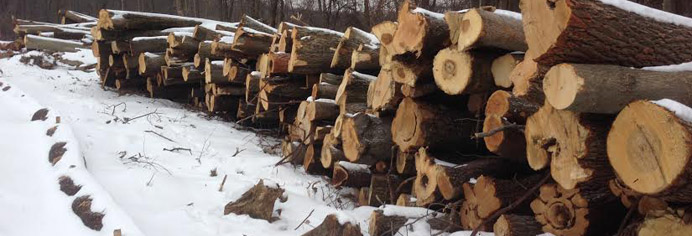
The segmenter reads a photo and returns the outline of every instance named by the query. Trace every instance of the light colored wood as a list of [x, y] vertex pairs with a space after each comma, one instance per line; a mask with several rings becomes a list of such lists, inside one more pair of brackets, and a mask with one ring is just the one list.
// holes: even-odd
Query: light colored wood
[[510, 77], [512, 71], [516, 68], [518, 64], [522, 62], [524, 58], [524, 53], [509, 53], [495, 59], [492, 63], [491, 68], [491, 72], [496, 86], [503, 88], [510, 88], [514, 85]]
[[458, 44], [458, 50], [468, 50], [474, 48], [492, 48], [510, 51], [525, 51], [529, 48], [526, 42], [521, 18], [493, 12], [477, 8], [474, 8], [465, 13], [462, 20]]
[[447, 48], [440, 51], [435, 58], [433, 66], [433, 71], [435, 82], [441, 90], [448, 94], [452, 95], [487, 92], [495, 87], [493, 76], [491, 70], [493, 60], [499, 56], [495, 53], [483, 51], [459, 51], [453, 48]]

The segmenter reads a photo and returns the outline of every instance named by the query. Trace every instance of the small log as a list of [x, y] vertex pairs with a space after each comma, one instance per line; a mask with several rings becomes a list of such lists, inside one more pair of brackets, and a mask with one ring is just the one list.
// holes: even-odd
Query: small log
[[204, 73], [205, 75], [205, 83], [217, 83], [219, 84], [228, 83], [228, 79], [222, 75], [223, 69], [223, 61], [212, 61], [208, 59], [207, 59], [205, 63]]
[[405, 216], [389, 215], [385, 215], [383, 210], [374, 210], [370, 216], [368, 233], [373, 236], [377, 236], [392, 235], [396, 234], [399, 230], [409, 219]]
[[580, 189], [566, 190], [555, 184], [550, 183], [541, 186], [539, 196], [531, 202], [530, 206], [535, 215], [535, 219], [542, 225], [542, 231], [550, 233], [558, 236], [567, 235], [611, 235], [617, 231], [619, 221], [625, 212], [624, 209], [613, 195], [605, 192], [597, 191], [591, 191], [588, 189]]
[[606, 137], [613, 117], [595, 114], [579, 113], [557, 110], [548, 105], [546, 105], [528, 119], [526, 123], [525, 134], [528, 164], [535, 170], [543, 169], [549, 165], [553, 179], [565, 189], [574, 189], [580, 184], [607, 186], [607, 181], [614, 177], [612, 169], [608, 163], [606, 155]]
[[303, 168], [306, 173], [313, 175], [324, 175], [331, 176], [330, 170], [326, 169], [322, 166], [320, 160], [322, 142], [313, 142], [306, 145], [305, 157], [303, 161]]
[[524, 53], [510, 53], [497, 58], [492, 62], [491, 71], [496, 87], [506, 88], [510, 88], [514, 85], [511, 79], [510, 80], [510, 75], [520, 62], [522, 62], [524, 58]]
[[137, 30], [164, 29], [178, 27], [193, 27], [210, 21], [209, 20], [197, 18], [185, 17], [162, 14], [115, 10], [105, 9], [99, 10], [99, 17], [97, 27], [101, 29], [112, 30]]
[[335, 99], [337, 101], [341, 100], [341, 97], [347, 94], [346, 101], [348, 103], [363, 103], [367, 102], [367, 93], [370, 82], [371, 82], [377, 79], [377, 77], [372, 76], [353, 71], [349, 69], [345, 73], [342, 81], [337, 92]]
[[300, 143], [301, 142], [296, 142], [290, 140], [290, 139], [288, 140], [283, 140], [281, 145], [282, 151], [282, 155], [286, 160], [287, 161], [295, 165], [299, 165], [303, 163], [305, 155], [306, 147], [305, 145]]
[[352, 52], [351, 57], [351, 63], [349, 68], [358, 71], [375, 71], [381, 67], [379, 56], [381, 50], [379, 46], [375, 46], [366, 44], [360, 44], [357, 49]]
[[80, 49], [84, 49], [89, 48], [81, 43], [73, 41], [32, 35], [26, 35], [24, 38], [24, 44], [25, 48], [30, 49], [46, 50], [50, 51], [61, 52], [76, 52]]
[[161, 53], [166, 51], [167, 47], [167, 36], [156, 36], [152, 37], [137, 37], [132, 39], [129, 44], [130, 47], [128, 52], [132, 55], [138, 55], [145, 52], [154, 53]]
[[292, 28], [291, 38], [293, 42], [291, 51], [288, 72], [298, 74], [316, 74], [328, 71], [324, 68], [330, 68], [331, 61], [333, 54], [331, 48], [337, 46], [340, 40], [343, 36], [343, 33], [338, 32], [326, 29], [296, 26]]
[[395, 165], [397, 172], [398, 173], [405, 176], [415, 175], [416, 173], [415, 158], [415, 153], [409, 152], [402, 152], [397, 146], [396, 151], [396, 160]]
[[238, 98], [234, 96], [225, 95], [221, 95], [207, 94], [207, 107], [209, 112], [230, 112], [232, 117], [236, 116], [235, 112], [237, 112], [238, 108]]
[[112, 50], [110, 46], [110, 41], [97, 41], [92, 43], [91, 47], [94, 57], [105, 57], [107, 58], [111, 53], [112, 55]]
[[194, 65], [199, 69], [204, 69], [205, 63], [207, 58], [213, 61], [218, 60], [222, 60], [225, 58], [222, 56], [220, 56], [212, 54], [211, 49], [213, 42], [211, 41], [204, 41], [199, 43], [197, 51], [193, 59]]
[[174, 100], [174, 101], [187, 102], [188, 98], [190, 95], [190, 86], [178, 85], [168, 86], [164, 87], [163, 85], [158, 85], [155, 78], [149, 77], [147, 80], [147, 90], [151, 98], [158, 98]]
[[513, 87], [512, 93], [516, 96], [524, 98], [538, 104], [543, 104], [545, 97], [542, 87], [543, 85], [542, 81], [545, 74], [549, 68], [540, 65], [531, 59], [535, 53], [530, 50], [525, 53], [525, 59], [517, 65], [510, 75], [510, 80], [512, 81]]
[[223, 36], [231, 36], [234, 34], [228, 31], [218, 30], [207, 27], [203, 25], [197, 25], [194, 29], [192, 36], [196, 39], [201, 42], [204, 41], [214, 41], [212, 40], [218, 39]]
[[394, 143], [398, 145], [401, 151], [406, 152], [414, 151], [421, 147], [428, 147], [433, 150], [446, 149], [453, 149], [466, 151], [478, 150], [477, 144], [470, 139], [477, 125], [473, 122], [461, 122], [457, 120], [469, 116], [460, 111], [450, 109], [442, 105], [435, 105], [409, 98], [404, 98], [397, 109], [396, 114], [392, 123], [392, 138]]
[[266, 76], [288, 74], [289, 62], [291, 55], [287, 53], [270, 53], [269, 56], [269, 71]]
[[272, 216], [274, 205], [276, 200], [282, 197], [284, 190], [277, 185], [276, 187], [265, 186], [263, 180], [260, 180], [258, 184], [257, 184], [246, 192], [237, 200], [227, 204], [224, 209], [224, 216], [233, 213], [239, 215], [247, 215], [252, 218], [272, 221]]
[[[198, 70], [191, 66], [187, 66], [182, 68], [182, 74], [183, 80], [187, 83], [200, 83], [204, 81], [205, 79], [203, 72]], [[244, 89], [243, 91], [243, 96], [244, 94]]]
[[683, 104], [692, 105], [692, 99], [689, 95], [692, 91], [692, 72], [663, 72], [642, 70], [619, 66], [603, 65], [560, 64], [550, 68], [543, 81], [543, 89], [546, 95], [546, 99], [554, 108], [580, 112], [614, 114], [618, 113], [629, 103], [638, 100], [645, 99], [656, 100], [665, 98], [677, 101]]
[[[567, 62], [577, 62], [589, 64], [611, 64], [629, 67], [639, 67], [665, 65], [673, 65], [692, 61], [692, 52], [691, 48], [692, 28], [686, 24], [677, 24], [678, 20], [672, 21], [667, 17], [677, 17], [661, 12], [649, 13], [652, 9], [644, 8], [635, 2], [619, 2], [615, 4], [611, 4], [600, 1], [582, 0], [574, 1], [557, 1], [550, 4], [540, 1], [532, 1], [522, 5], [522, 12], [526, 39], [530, 49], [536, 51], [536, 57], [530, 57], [541, 65], [550, 66]], [[660, 14], [666, 17], [652, 17]]]
[[406, 85], [401, 85], [401, 91], [403, 96], [405, 97], [414, 98], [418, 98], [425, 97], [431, 95], [436, 95], [442, 93], [443, 93], [438, 87], [435, 83], [429, 82], [431, 83], [426, 83], [417, 85], [414, 87]]
[[493, 11], [487, 11], [482, 9], [474, 8], [464, 14], [461, 25], [462, 25], [458, 43], [458, 50], [466, 50], [474, 48], [492, 48], [510, 51], [526, 51], [528, 47], [524, 33], [521, 16], [517, 13], [501, 10]]
[[161, 67], [165, 65], [165, 59], [163, 54], [146, 53], [140, 53], [138, 60], [138, 69], [140, 74], [149, 76], [157, 74], [161, 71]]
[[652, 236], [657, 235], [680, 236], [688, 235], [692, 229], [692, 225], [689, 224], [690, 210], [689, 208], [687, 209], [682, 209], [675, 211], [670, 210], [660, 215], [650, 215], [644, 218], [642, 222], [635, 222], [630, 226], [631, 234], [624, 233], [620, 235], [631, 235]]
[[317, 121], [324, 120], [333, 121], [338, 117], [339, 113], [339, 109], [337, 104], [332, 100], [323, 99], [319, 99], [308, 103], [308, 106], [306, 107], [305, 114], [306, 118], [311, 121]]
[[114, 54], [124, 54], [129, 53], [130, 49], [130, 45], [129, 42], [117, 40], [113, 41], [111, 41], [111, 49]]
[[[334, 163], [346, 160], [345, 156], [343, 152], [340, 148], [341, 144], [339, 139], [335, 138], [331, 131], [330, 134], [326, 135], [323, 142], [321, 153], [320, 161], [323, 167], [327, 169], [332, 168]], [[332, 127], [332, 131], [334, 130]]]
[[436, 175], [438, 166], [434, 157], [428, 155], [425, 148], [420, 148], [415, 156], [415, 161], [416, 177], [414, 181], [412, 193], [416, 198], [416, 205], [422, 207], [428, 206], [433, 203], [438, 202], [443, 199], [437, 187], [437, 180]]
[[338, 218], [336, 214], [331, 214], [326, 216], [322, 223], [313, 229], [302, 235], [303, 236], [322, 236], [326, 235], [343, 236], [362, 236], [362, 234], [359, 225], [348, 222], [342, 224]]
[[368, 206], [368, 199], [369, 187], [366, 187], [358, 189], [357, 204], [359, 206]]
[[[397, 22], [388, 21], [384, 21], [372, 27], [372, 32], [377, 38], [380, 42], [382, 48], [383, 48], [392, 55], [395, 53], [393, 42], [395, 33], [397, 30], [398, 26]], [[381, 57], [386, 55], [379, 54]]]
[[346, 119], [342, 125], [341, 132], [344, 153], [347, 159], [352, 162], [370, 165], [374, 164], [379, 161], [385, 161], [389, 162], [391, 158], [392, 135], [391, 134], [391, 123], [387, 119], [383, 119], [364, 113], [359, 113]]
[[246, 90], [245, 99], [247, 103], [254, 103], [258, 102], [257, 97], [260, 90], [260, 85], [259, 87], [260, 80], [259, 73], [255, 72], [250, 72], [252, 73], [247, 74], [245, 81]]
[[61, 19], [61, 24], [82, 23], [91, 22], [95, 22], [99, 19], [98, 18], [90, 16], [86, 14], [70, 10], [59, 10], [58, 16], [59, 15]]
[[392, 44], [394, 49], [393, 54], [403, 54], [409, 52], [413, 54], [416, 58], [431, 58], [435, 55], [422, 55], [425, 54], [433, 54], [442, 49], [450, 45], [449, 29], [447, 24], [445, 23], [443, 14], [436, 13], [417, 7], [409, 1], [405, 1], [401, 6], [397, 18], [398, 26], [393, 38]]
[[398, 206], [410, 207], [414, 207], [416, 206], [415, 199], [409, 194], [407, 194], [401, 193], [397, 199], [396, 204]]
[[[436, 181], [438, 190], [446, 200], [453, 200], [458, 199], [463, 196], [462, 185], [467, 182], [472, 178], [476, 178], [481, 175], [493, 177], [512, 177], [519, 169], [516, 165], [502, 159], [492, 158], [484, 158], [475, 160], [456, 166], [439, 166], [436, 170]], [[485, 189], [485, 191], [496, 191], [496, 189]], [[489, 216], [489, 214], [484, 216], [485, 217]]]
[[374, 35], [357, 28], [353, 27], [348, 27], [345, 32], [342, 39], [339, 42], [333, 55], [331, 62], [331, 68], [345, 69], [349, 68], [352, 63], [351, 60], [353, 52], [357, 50], [361, 44], [375, 45], [379, 44], [379, 41]]
[[622, 110], [611, 127], [607, 142], [608, 157], [613, 168], [624, 184], [636, 192], [663, 199], [670, 202], [691, 203], [692, 199], [690, 194], [692, 187], [689, 183], [692, 159], [690, 153], [687, 148], [692, 137], [690, 122], [686, 114], [691, 109], [687, 106], [671, 100], [661, 100], [656, 102], [642, 101], [633, 102]]
[[356, 164], [342, 161], [334, 163], [333, 172], [331, 184], [337, 187], [341, 186], [359, 188], [366, 187], [370, 186], [371, 177], [372, 175], [367, 165], [361, 164]]
[[250, 28], [257, 31], [268, 34], [273, 34], [277, 33], [277, 29], [263, 23], [262, 22], [251, 17], [244, 13], [240, 20], [239, 24], [239, 28], [241, 27], [245, 27]]
[[374, 174], [372, 176], [368, 193], [368, 205], [377, 207], [382, 205], [395, 203], [394, 202], [400, 193], [395, 192], [400, 184], [400, 181], [397, 176], [393, 175], [383, 174]]
[[257, 56], [261, 54], [269, 52], [269, 49], [273, 38], [271, 34], [265, 33], [255, 30], [251, 28], [243, 27], [239, 27], [235, 32], [233, 44], [232, 45], [232, 49], [242, 52], [248, 55], [252, 55]]
[[498, 236], [515, 236], [534, 235], [538, 235], [543, 233], [541, 225], [539, 224], [533, 216], [529, 216], [509, 214], [503, 214], [497, 220], [493, 227], [493, 232]]
[[439, 52], [435, 58], [433, 67], [433, 71], [435, 82], [441, 90], [450, 95], [456, 95], [464, 93], [478, 93], [487, 92], [495, 88], [495, 84], [491, 70], [492, 62], [500, 55], [486, 51], [459, 51], [453, 48], [447, 48]]
[[327, 83], [321, 83], [317, 84], [313, 84], [312, 91], [311, 96], [315, 99], [333, 99], [335, 98], [338, 91], [339, 85], [335, 85]]
[[382, 69], [379, 74], [373, 85], [372, 89], [367, 92], [371, 95], [372, 100], [367, 103], [370, 104], [370, 108], [375, 111], [395, 111], [397, 107], [403, 98], [403, 95], [400, 88], [401, 86], [394, 82], [392, 76], [391, 71], [384, 69]]
[[459, 11], [448, 11], [444, 13], [444, 19], [448, 26], [450, 39], [450, 44], [453, 45], [457, 45], [459, 38], [459, 36], [461, 31], [462, 21], [464, 14], [469, 11], [467, 10], [463, 10]]
[[498, 90], [491, 95], [486, 103], [485, 112], [486, 117], [483, 123], [483, 133], [488, 134], [493, 131], [498, 130], [496, 133], [483, 137], [487, 149], [492, 152], [498, 155], [517, 162], [526, 162], [526, 140], [522, 129], [516, 128], [507, 128], [514, 124], [525, 124], [528, 117], [538, 111], [539, 106], [524, 99], [516, 97], [508, 92], [502, 90]]
[[139, 65], [138, 56], [140, 55], [133, 56], [129, 54], [124, 54], [123, 56], [122, 54], [123, 65], [125, 69], [133, 71], [133, 73], [138, 75], [138, 63]]
[[414, 60], [410, 57], [402, 56], [398, 56], [394, 58], [389, 62], [389, 66], [391, 70], [394, 81], [412, 87], [432, 81], [434, 76], [433, 73], [433, 60], [424, 59], [420, 60]]

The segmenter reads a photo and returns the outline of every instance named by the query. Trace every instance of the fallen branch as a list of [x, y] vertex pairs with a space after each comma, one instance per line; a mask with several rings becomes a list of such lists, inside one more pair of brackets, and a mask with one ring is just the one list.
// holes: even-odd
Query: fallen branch
[[[163, 136], [163, 135], [156, 132], [152, 130], [147, 130], [144, 132], [149, 133], [151, 133], [156, 135], [169, 141], [172, 142], [176, 143], [175, 141], [167, 137]], [[164, 149], [165, 151], [165, 148]]]
[[304, 220], [302, 221], [301, 222], [295, 229], [294, 227], [294, 231], [296, 230], [306, 222], [308, 218], [312, 215], [315, 210], [313, 208], [312, 211], [308, 214], [306, 218], [302, 219]]
[[224, 175], [224, 177], [218, 191], [221, 192], [223, 191], [223, 188], [225, 184], [227, 177], [227, 175]]
[[176, 147], [175, 148], [167, 149], [168, 148], [163, 148], [163, 151], [175, 152], [180, 151], [186, 151], [190, 152], [191, 156], [192, 154], [192, 150], [190, 148], [186, 148]]
[[491, 130], [487, 132], [475, 133], [472, 139], [483, 139], [483, 138], [491, 136], [508, 129], [517, 129], [521, 130], [525, 128], [525, 125], [512, 124], [508, 124]]

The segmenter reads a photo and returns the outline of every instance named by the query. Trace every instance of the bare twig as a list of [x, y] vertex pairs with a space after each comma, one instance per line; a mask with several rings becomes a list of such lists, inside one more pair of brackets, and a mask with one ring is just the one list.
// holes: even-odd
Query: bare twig
[[176, 143], [175, 141], [167, 137], [163, 136], [163, 135], [156, 132], [152, 130], [147, 130], [144, 132], [149, 133], [151, 133], [156, 135], [169, 141], [172, 142]]
[[235, 153], [231, 156], [234, 157], [235, 157], [242, 152], [246, 150], [247, 149], [241, 149], [237, 147], [236, 146], [236, 150]]
[[306, 222], [308, 218], [312, 215], [315, 210], [313, 208], [309, 214], [308, 214], [306, 218], [302, 219], [304, 220], [302, 221], [301, 222], [296, 228], [293, 229], [296, 230]]
[[155, 111], [151, 112], [141, 115], [131, 118], [124, 117], [123, 120], [123, 124], [125, 124], [129, 123], [129, 122], [140, 118], [147, 117], [151, 115], [158, 115], [157, 108]]
[[508, 124], [491, 130], [487, 132], [477, 133], [476, 132], [472, 138], [473, 139], [480, 139], [491, 136], [508, 129], [519, 129], [521, 130], [525, 128], [525, 125], [512, 124]]
[[169, 149], [167, 148], [163, 148], [163, 151], [175, 152], [180, 151], [188, 151], [192, 156], [192, 150], [189, 148], [176, 147], [174, 148]]
[[223, 191], [223, 188], [227, 179], [227, 175], [224, 175], [224, 177], [218, 191], [221, 192]]
[[500, 216], [505, 213], [515, 208], [519, 205], [525, 201], [539, 189], [543, 185], [551, 178], [551, 174], [548, 170], [545, 175], [545, 177], [520, 197], [509, 205], [503, 208], [496, 211], [491, 215], [483, 220], [478, 226], [473, 229], [471, 236], [475, 236], [483, 225], [485, 225], [495, 220]]

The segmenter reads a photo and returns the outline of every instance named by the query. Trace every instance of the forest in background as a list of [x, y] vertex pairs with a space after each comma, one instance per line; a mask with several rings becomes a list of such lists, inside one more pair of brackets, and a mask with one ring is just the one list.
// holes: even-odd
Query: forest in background
[[[96, 16], [100, 9], [115, 9], [162, 13], [205, 18], [230, 22], [238, 21], [242, 14], [247, 14], [275, 27], [280, 21], [286, 21], [313, 26], [328, 28], [342, 31], [349, 26], [367, 29], [378, 22], [396, 19], [396, 11], [403, 0], [0, 0], [0, 35], [0, 40], [10, 40], [14, 38], [12, 17], [48, 22], [58, 22], [57, 13], [59, 9], [68, 9]], [[420, 7], [433, 11], [440, 12], [464, 9], [481, 6], [495, 6], [500, 9], [519, 11], [519, 0], [414, 0]], [[637, 2], [652, 7], [687, 16], [692, 16], [692, 3], [688, 0], [634, 0]]]

